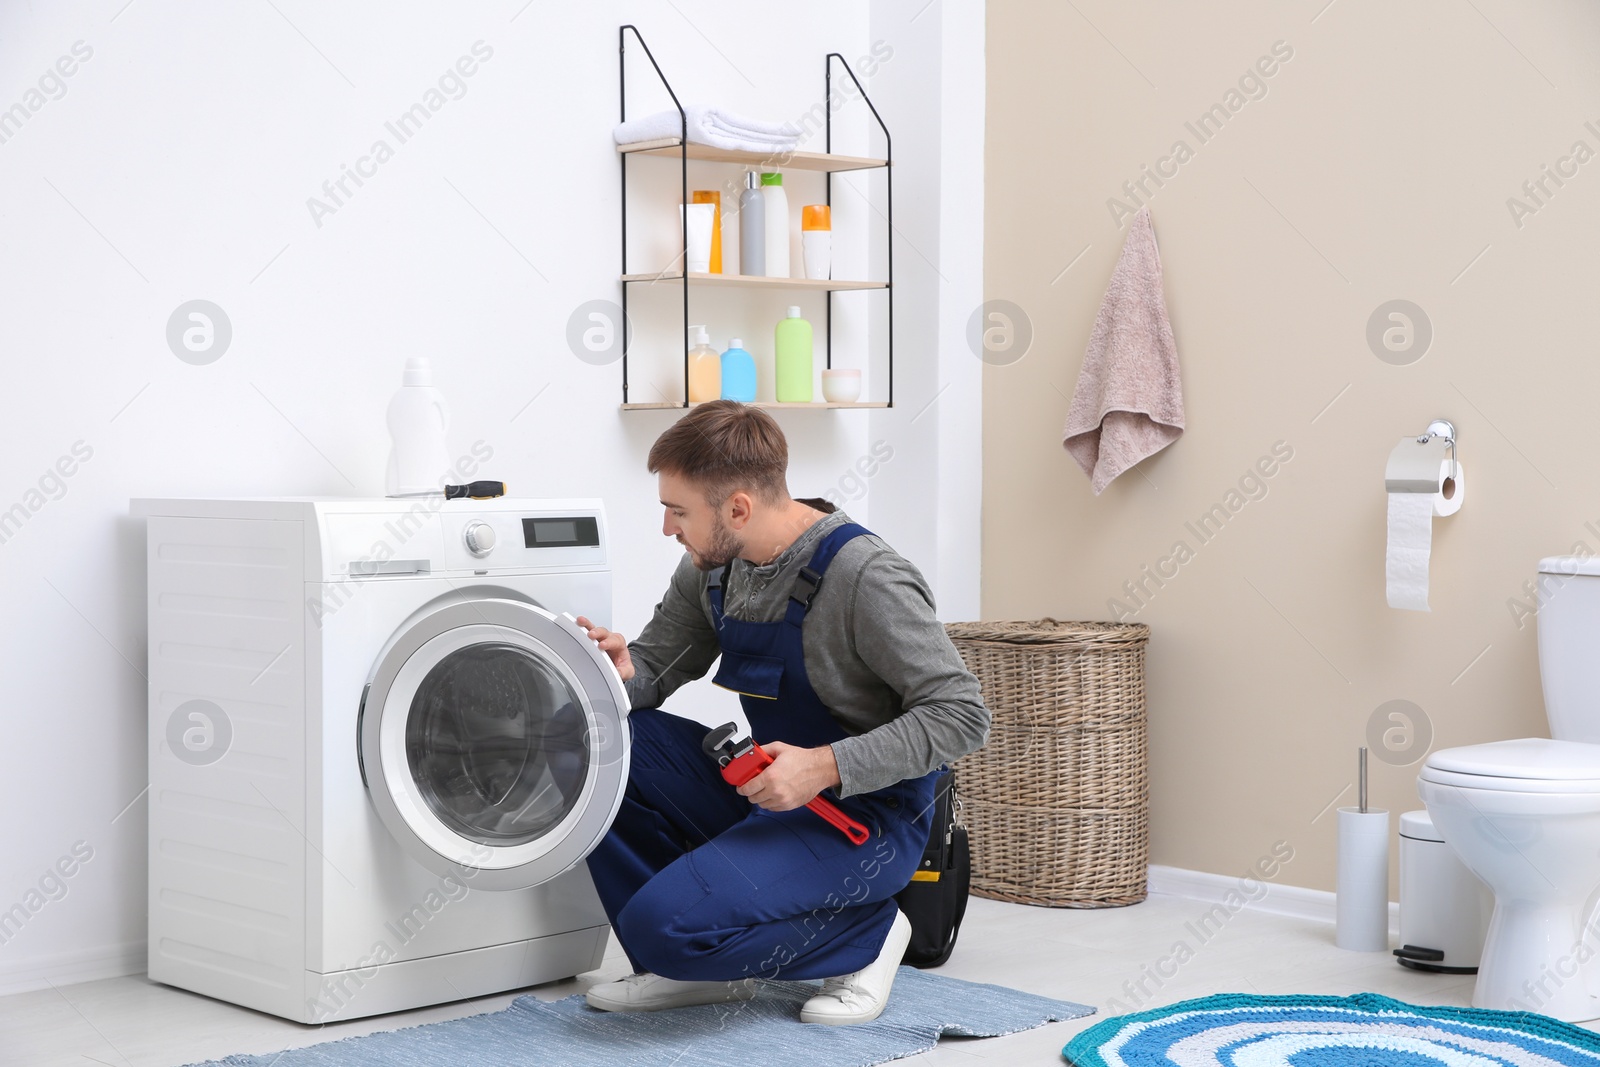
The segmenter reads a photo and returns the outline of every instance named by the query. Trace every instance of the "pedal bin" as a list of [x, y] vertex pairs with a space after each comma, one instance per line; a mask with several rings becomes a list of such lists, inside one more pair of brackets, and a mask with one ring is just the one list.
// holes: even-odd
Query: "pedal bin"
[[1401, 814], [1399, 828], [1399, 931], [1401, 947], [1393, 952], [1403, 966], [1419, 970], [1456, 974], [1476, 974], [1493, 907], [1493, 895], [1487, 887], [1467, 869], [1434, 826], [1426, 809]]

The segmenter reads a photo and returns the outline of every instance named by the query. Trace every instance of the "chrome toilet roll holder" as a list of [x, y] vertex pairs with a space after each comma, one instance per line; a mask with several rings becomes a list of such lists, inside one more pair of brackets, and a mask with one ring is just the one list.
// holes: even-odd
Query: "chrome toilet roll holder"
[[[1386, 490], [1391, 493], [1397, 492], [1435, 494], [1443, 491], [1447, 498], [1453, 495], [1454, 483], [1459, 481], [1456, 429], [1450, 420], [1435, 419], [1421, 435], [1403, 437], [1390, 453], [1386, 468]], [[1450, 462], [1447, 470], [1443, 464], [1445, 458]]]

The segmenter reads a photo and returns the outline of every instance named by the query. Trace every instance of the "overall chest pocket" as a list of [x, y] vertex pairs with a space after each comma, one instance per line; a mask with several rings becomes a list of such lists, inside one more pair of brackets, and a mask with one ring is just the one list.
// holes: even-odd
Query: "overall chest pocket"
[[740, 653], [724, 649], [721, 654], [719, 669], [711, 681], [716, 685], [744, 695], [767, 699], [778, 699], [784, 668], [783, 658]]

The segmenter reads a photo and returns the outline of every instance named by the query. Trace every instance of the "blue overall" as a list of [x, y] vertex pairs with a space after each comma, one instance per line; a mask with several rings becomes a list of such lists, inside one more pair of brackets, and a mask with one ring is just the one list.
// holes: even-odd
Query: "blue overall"
[[[632, 739], [630, 777], [618, 816], [587, 862], [603, 906], [634, 968], [677, 980], [814, 979], [846, 974], [867, 966], [880, 952], [897, 909], [891, 898], [911, 880], [928, 840], [936, 772], [835, 802], [873, 832], [861, 847], [805, 807], [776, 813], [755, 806], [722, 779], [715, 763], [700, 749], [708, 727], [654, 708], [634, 710], [629, 717]], [[708, 591], [722, 655], [714, 683], [739, 692], [755, 741], [817, 748], [847, 737], [810, 685], [803, 657], [802, 626], [811, 598], [839, 547], [867, 530], [847, 523], [822, 536], [779, 622], [747, 623], [723, 614], [722, 571], [711, 574]]]

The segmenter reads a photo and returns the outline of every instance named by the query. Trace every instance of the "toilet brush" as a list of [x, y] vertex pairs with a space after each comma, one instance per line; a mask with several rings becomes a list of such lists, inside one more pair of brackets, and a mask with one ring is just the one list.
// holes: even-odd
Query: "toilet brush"
[[1368, 749], [1364, 746], [1359, 748], [1358, 763], [1358, 804], [1360, 813], [1366, 814], [1368, 810], [1367, 805], [1367, 761]]
[[1336, 921], [1336, 944], [1341, 948], [1357, 951], [1388, 951], [1388, 911], [1389, 812], [1385, 809], [1368, 809], [1367, 748], [1361, 747], [1358, 756], [1358, 806], [1338, 809], [1338, 835]]

